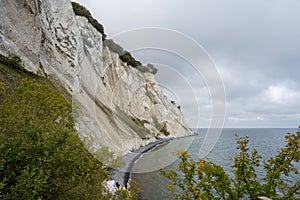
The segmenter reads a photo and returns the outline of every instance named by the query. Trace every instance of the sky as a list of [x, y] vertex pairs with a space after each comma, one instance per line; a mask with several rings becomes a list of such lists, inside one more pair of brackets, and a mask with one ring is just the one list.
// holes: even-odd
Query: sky
[[[118, 34], [147, 27], [155, 27], [166, 31], [171, 30], [201, 46], [216, 69], [223, 84], [225, 91], [226, 114], [224, 120], [224, 127], [265, 128], [281, 128], [285, 127], [296, 128], [300, 125], [300, 25], [300, 0], [253, 0], [249, 1], [231, 0], [188, 0], [184, 1], [174, 0], [100, 0], [96, 1], [86, 0], [75, 0], [89, 9], [94, 17], [104, 26], [106, 34], [125, 48], [129, 47], [127, 42], [118, 38]], [[132, 51], [133, 55], [144, 63], [153, 63], [158, 67], [157, 81], [166, 95], [180, 105], [186, 120], [190, 127], [208, 127], [211, 122], [214, 108], [213, 101], [214, 97], [208, 82], [214, 77], [205, 74], [195, 75], [195, 65], [170, 51], [164, 51], [157, 49], [144, 49]], [[145, 38], [138, 36], [135, 40], [148, 40], [151, 34], [145, 34]], [[197, 59], [202, 60], [200, 54]], [[170, 37], [165, 39], [170, 41]]]

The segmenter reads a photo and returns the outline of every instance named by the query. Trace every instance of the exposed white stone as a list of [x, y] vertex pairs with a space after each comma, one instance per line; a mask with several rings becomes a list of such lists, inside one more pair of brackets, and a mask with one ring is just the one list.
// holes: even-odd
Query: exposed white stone
[[259, 196], [257, 200], [272, 200], [272, 199], [262, 196], [260, 198]]
[[104, 187], [108, 190], [106, 191], [109, 191], [109, 193], [114, 194], [115, 194], [115, 193], [118, 189], [116, 185], [116, 182], [113, 180], [109, 180], [111, 181], [106, 181], [103, 183]]
[[103, 145], [107, 146], [118, 154], [123, 154], [154, 141], [158, 138], [183, 136], [191, 134], [183, 119], [181, 111], [164, 96], [155, 80], [154, 76], [149, 73], [142, 73], [122, 62], [116, 53], [111, 52], [108, 48], [103, 46], [101, 34], [83, 17], [75, 16], [69, 0], [26, 0], [22, 1], [14, 0], [1, 0], [0, 13], [0, 53], [6, 55], [13, 53], [22, 58], [24, 68], [37, 74], [48, 77], [56, 84], [65, 89], [72, 98], [77, 115], [76, 126], [80, 136], [90, 150], [94, 151]]

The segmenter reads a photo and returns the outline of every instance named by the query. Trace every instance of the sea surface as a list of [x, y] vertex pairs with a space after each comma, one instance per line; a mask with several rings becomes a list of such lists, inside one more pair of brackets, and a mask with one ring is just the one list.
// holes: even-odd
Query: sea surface
[[[159, 146], [148, 153], [145, 153], [141, 158], [137, 160], [134, 166], [134, 173], [130, 174], [132, 179], [138, 182], [143, 191], [140, 195], [140, 199], [147, 200], [170, 200], [174, 198], [166, 188], [168, 181], [160, 174], [159, 169], [163, 168], [167, 170], [173, 169], [177, 169], [178, 159], [171, 153], [177, 150], [183, 149], [188, 151], [191, 156], [196, 160], [198, 160], [198, 153], [208, 129], [193, 129], [198, 134], [193, 137], [188, 137], [175, 139], [163, 145]], [[232, 174], [230, 166], [233, 164], [232, 158], [236, 155], [238, 151], [236, 147], [235, 134], [241, 137], [244, 136], [249, 136], [250, 142], [249, 146], [250, 150], [256, 148], [265, 161], [266, 160], [277, 154], [280, 149], [285, 146], [285, 136], [287, 132], [295, 133], [298, 129], [280, 128], [262, 128], [258, 129], [250, 128], [228, 128], [223, 129], [219, 139], [212, 151], [204, 158], [207, 160], [212, 161], [221, 166], [230, 174]], [[288, 178], [288, 181], [295, 182], [300, 179], [300, 175], [294, 175]], [[259, 177], [263, 177], [264, 174], [262, 169], [259, 169], [258, 174]], [[296, 167], [300, 170], [300, 164], [297, 163]]]

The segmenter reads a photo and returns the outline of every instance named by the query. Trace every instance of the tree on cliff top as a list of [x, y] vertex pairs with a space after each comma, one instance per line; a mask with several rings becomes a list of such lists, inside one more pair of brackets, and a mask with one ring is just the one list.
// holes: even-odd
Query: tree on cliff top
[[97, 30], [102, 34], [103, 38], [103, 41], [106, 37], [106, 34], [105, 34], [103, 25], [99, 23], [96, 19], [93, 18], [89, 10], [87, 9], [83, 6], [78, 3], [74, 2], [72, 2], [72, 4], [73, 10], [76, 15], [83, 16], [88, 19], [88, 20], [94, 27]]
[[78, 3], [74, 2], [72, 2], [73, 10], [75, 14], [79, 16], [83, 16], [88, 19], [89, 23], [91, 23], [96, 30], [97, 30], [102, 34], [103, 38], [102, 38], [104, 46], [106, 46], [112, 51], [118, 54], [120, 59], [124, 62], [133, 67], [144, 73], [149, 72], [155, 74], [157, 73], [158, 69], [151, 64], [146, 65], [148, 66], [143, 66], [141, 62], [137, 60], [127, 51], [123, 49], [120, 45], [116, 43], [111, 39], [106, 39], [106, 34], [105, 34], [103, 25], [99, 23], [96, 19], [93, 18], [89, 10], [87, 9], [83, 6]]

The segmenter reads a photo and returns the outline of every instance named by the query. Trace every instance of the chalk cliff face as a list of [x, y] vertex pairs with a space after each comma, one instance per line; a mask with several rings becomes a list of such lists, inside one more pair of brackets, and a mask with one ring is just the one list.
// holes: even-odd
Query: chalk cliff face
[[151, 73], [142, 73], [121, 61], [118, 55], [112, 52], [108, 48], [103, 46], [101, 34], [83, 17], [75, 16], [70, 1], [66, 0], [0, 0], [0, 54], [4, 55], [15, 54], [21, 58], [25, 69], [39, 75], [48, 77], [52, 82], [66, 91], [72, 99], [74, 107], [76, 122], [76, 127], [81, 138], [90, 150], [94, 151], [103, 145], [108, 146], [118, 154], [124, 154], [131, 150], [147, 144], [159, 138], [184, 136], [191, 134], [183, 119], [181, 111], [164, 96]]

